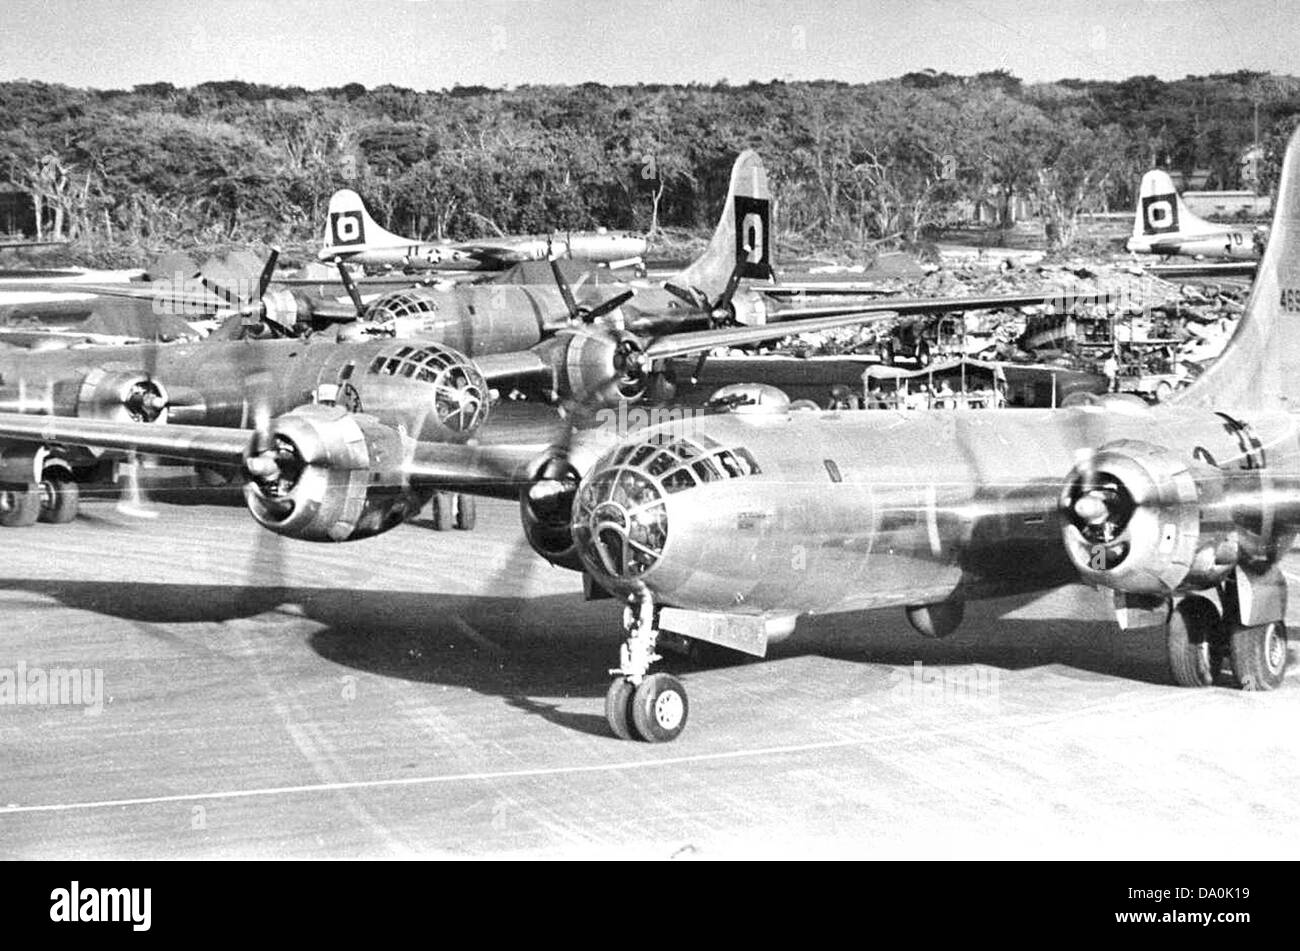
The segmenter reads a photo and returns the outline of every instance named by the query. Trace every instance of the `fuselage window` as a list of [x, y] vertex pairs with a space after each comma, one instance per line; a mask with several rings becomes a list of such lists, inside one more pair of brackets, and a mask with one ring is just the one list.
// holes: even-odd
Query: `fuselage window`
[[742, 468], [746, 470], [745, 474], [750, 475], [756, 475], [762, 472], [757, 462], [749, 451], [743, 448], [737, 448], [734, 452], [735, 457]]
[[655, 453], [655, 446], [651, 445], [642, 445], [634, 448], [630, 456], [630, 464], [637, 465], [641, 465]]
[[724, 477], [709, 459], [702, 459], [695, 462], [692, 467], [696, 475], [702, 483], [714, 481], [721, 481]]
[[672, 448], [678, 457], [684, 461], [688, 461], [697, 457], [701, 454], [697, 447], [688, 442], [681, 441], [674, 444]]
[[645, 467], [647, 472], [656, 477], [660, 476], [677, 465], [677, 460], [670, 454], [666, 452], [659, 452]]
[[682, 468], [670, 474], [663, 479], [663, 486], [668, 493], [676, 493], [694, 487], [695, 481], [688, 469]]

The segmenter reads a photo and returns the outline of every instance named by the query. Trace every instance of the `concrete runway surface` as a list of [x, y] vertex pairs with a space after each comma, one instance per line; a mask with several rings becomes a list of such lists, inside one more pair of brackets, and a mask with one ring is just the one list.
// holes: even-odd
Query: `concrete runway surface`
[[920, 639], [896, 610], [806, 620], [766, 661], [689, 668], [678, 660], [692, 703], [689, 726], [676, 743], [654, 746], [615, 740], [603, 720], [603, 698], [619, 640], [619, 603], [581, 601], [579, 577], [543, 564], [520, 540], [515, 507], [481, 501], [478, 531], [438, 533], [417, 522], [374, 540], [330, 547], [282, 540], [260, 530], [240, 508], [155, 503], [156, 518], [127, 517], [110, 502], [94, 502], [70, 525], [5, 530], [0, 591], [0, 668], [101, 670], [102, 707], [32, 703], [0, 707], [0, 855], [19, 858], [384, 857], [868, 858], [1163, 857], [1294, 857], [1300, 845], [1299, 673], [1273, 694], [1169, 687], [1158, 636], [1118, 632], [1106, 619], [1103, 596], [1084, 588], [972, 605], [963, 629], [943, 643]]

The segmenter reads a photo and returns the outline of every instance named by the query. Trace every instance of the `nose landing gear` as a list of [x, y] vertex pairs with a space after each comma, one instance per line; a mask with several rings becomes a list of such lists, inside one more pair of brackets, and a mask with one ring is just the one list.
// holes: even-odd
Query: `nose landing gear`
[[662, 657], [655, 651], [658, 635], [656, 610], [649, 592], [641, 591], [630, 595], [624, 613], [625, 640], [620, 649], [620, 666], [610, 671], [615, 677], [606, 695], [606, 716], [612, 732], [621, 739], [640, 739], [650, 742], [668, 742], [680, 735], [687, 722], [689, 705], [685, 688], [675, 677], [666, 673], [648, 673], [649, 667]]

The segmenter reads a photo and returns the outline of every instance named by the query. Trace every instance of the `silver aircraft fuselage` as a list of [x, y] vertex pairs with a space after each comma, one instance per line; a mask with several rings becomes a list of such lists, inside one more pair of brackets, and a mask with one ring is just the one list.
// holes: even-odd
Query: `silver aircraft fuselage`
[[[698, 611], [731, 614], [814, 614], [995, 596], [1080, 580], [1062, 541], [1061, 494], [1073, 469], [1100, 447], [1123, 440], [1166, 447], [1185, 460], [1209, 460], [1218, 482], [1217, 518], [1232, 530], [1249, 533], [1272, 554], [1284, 550], [1300, 516], [1281, 490], [1300, 481], [1300, 428], [1295, 417], [1281, 412], [1259, 413], [1239, 422], [1207, 410], [1125, 404], [1050, 410], [859, 411], [709, 416], [635, 433], [600, 459], [585, 477], [573, 510], [573, 532], [585, 567], [611, 591], [650, 591], [656, 603]], [[674, 429], [687, 441], [688, 450], [657, 456], [651, 444], [670, 445], [675, 436], [653, 434]]]

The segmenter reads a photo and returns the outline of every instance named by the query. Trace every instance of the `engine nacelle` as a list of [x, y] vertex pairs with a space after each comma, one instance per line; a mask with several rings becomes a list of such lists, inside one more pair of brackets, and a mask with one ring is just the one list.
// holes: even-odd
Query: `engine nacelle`
[[429, 495], [413, 489], [403, 469], [408, 441], [395, 430], [368, 416], [349, 413], [338, 407], [309, 403], [273, 420], [269, 434], [257, 438], [263, 442], [244, 463], [250, 478], [245, 490], [247, 504], [254, 518], [264, 527], [279, 534], [303, 540], [337, 542], [371, 537], [390, 530], [421, 509]]
[[643, 397], [649, 382], [642, 344], [634, 335], [596, 325], [589, 328], [562, 330], [542, 346], [543, 356], [557, 367], [556, 390], [564, 397], [585, 405], [615, 406], [621, 401], [635, 402]]
[[1202, 589], [1215, 585], [1229, 574], [1240, 558], [1234, 524], [1223, 519], [1224, 473], [1211, 466], [1186, 462], [1170, 449], [1138, 441], [1122, 440], [1105, 445], [1071, 472], [1061, 496], [1062, 531], [1066, 550], [1085, 582], [1128, 593], [1166, 596], [1178, 590]]
[[84, 375], [40, 385], [17, 384], [0, 389], [0, 406], [10, 412], [141, 422], [167, 422], [169, 395], [161, 383], [139, 370], [110, 364], [92, 369]]
[[579, 481], [579, 474], [571, 462], [561, 457], [552, 457], [540, 465], [530, 485], [520, 496], [521, 519], [525, 536], [534, 550], [551, 564], [577, 571], [583, 570], [572, 536], [571, 525], [572, 507]]

